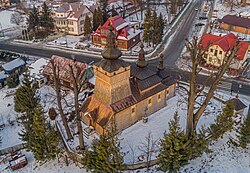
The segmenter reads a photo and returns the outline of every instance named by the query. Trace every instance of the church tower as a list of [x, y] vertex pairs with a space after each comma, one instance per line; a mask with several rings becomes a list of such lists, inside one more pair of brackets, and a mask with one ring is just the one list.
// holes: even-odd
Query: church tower
[[116, 47], [115, 36], [113, 32], [114, 29], [111, 25], [107, 28], [109, 29], [109, 33], [107, 35], [107, 45], [103, 51], [102, 54], [103, 59], [95, 64], [94, 67], [94, 74], [96, 77], [95, 89], [94, 94], [95, 99], [106, 105], [110, 105], [131, 95], [130, 82], [129, 84], [130, 72], [130, 65], [119, 58], [122, 54], [120, 50]]

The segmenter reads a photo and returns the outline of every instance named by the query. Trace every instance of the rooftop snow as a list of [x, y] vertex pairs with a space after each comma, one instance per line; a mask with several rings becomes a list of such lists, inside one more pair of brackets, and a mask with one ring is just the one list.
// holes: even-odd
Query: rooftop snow
[[7, 77], [7, 76], [4, 71], [1, 71], [0, 74], [0, 81], [2, 79], [6, 79]]
[[2, 66], [5, 71], [10, 71], [16, 68], [18, 68], [24, 65], [25, 65], [25, 61], [20, 58], [18, 58], [14, 60], [3, 65]]
[[40, 78], [40, 76], [42, 73], [42, 71], [46, 65], [47, 65], [49, 61], [43, 58], [38, 59], [36, 62], [35, 62], [29, 66], [30, 70], [30, 75], [35, 78]]

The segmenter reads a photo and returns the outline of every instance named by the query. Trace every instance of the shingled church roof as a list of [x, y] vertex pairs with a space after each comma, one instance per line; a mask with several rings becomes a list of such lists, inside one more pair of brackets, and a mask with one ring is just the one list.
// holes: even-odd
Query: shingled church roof
[[107, 35], [107, 45], [103, 51], [102, 53], [103, 59], [95, 64], [97, 67], [101, 67], [104, 70], [110, 73], [115, 71], [120, 70], [118, 69], [122, 67], [124, 68], [129, 66], [129, 64], [122, 60], [118, 59], [122, 54], [120, 50], [116, 47], [115, 39], [115, 35], [113, 32], [114, 28], [111, 25], [107, 28], [109, 29], [109, 33]]

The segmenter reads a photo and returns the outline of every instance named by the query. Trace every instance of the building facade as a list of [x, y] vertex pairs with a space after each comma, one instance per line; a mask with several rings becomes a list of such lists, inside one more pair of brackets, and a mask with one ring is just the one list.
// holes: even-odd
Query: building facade
[[[228, 51], [232, 50], [234, 46], [235, 46], [238, 39], [234, 34], [230, 33], [230, 34], [223, 36], [218, 36], [210, 34], [204, 34], [201, 38], [201, 43], [204, 49], [205, 49], [206, 47], [207, 51], [204, 57], [205, 63], [204, 65], [208, 67], [213, 67], [217, 68], [224, 64], [224, 59], [228, 53]], [[236, 52], [236, 56], [235, 57], [232, 61], [229, 71], [230, 71], [234, 74], [239, 74], [243, 69], [248, 57], [248, 53], [250, 50], [250, 45], [248, 42], [241, 41], [240, 40], [238, 48], [240, 49]]]
[[227, 15], [220, 19], [219, 18], [220, 28], [221, 29], [231, 31], [237, 32], [250, 35], [250, 18], [240, 16], [232, 15]]
[[10, 5], [10, 0], [0, 0], [0, 8], [5, 7], [11, 6]]
[[145, 60], [143, 45], [141, 48], [138, 61], [134, 67], [118, 58], [122, 55], [120, 50], [116, 48], [116, 44], [115, 42], [116, 36], [113, 31], [113, 27], [109, 25], [109, 33], [107, 33], [107, 45], [102, 53], [103, 59], [94, 65], [94, 72], [96, 79], [95, 83], [94, 94], [86, 99], [81, 108], [82, 119], [84, 123], [95, 128], [98, 134], [103, 134], [108, 128], [112, 119], [115, 120], [117, 131], [119, 132], [127, 128], [142, 119], [162, 108], [166, 105], [167, 100], [175, 95], [176, 82], [168, 73], [163, 64], [163, 57], [161, 58], [161, 62], [158, 68], [156, 67], [153, 68], [149, 66]]
[[131, 48], [140, 42], [140, 35], [141, 31], [131, 27], [129, 25], [121, 16], [116, 16], [109, 18], [104, 24], [103, 26], [99, 26], [97, 30], [92, 35], [92, 43], [95, 45], [102, 46], [106, 46], [107, 44], [107, 40], [106, 42], [107, 36], [107, 35], [109, 32], [108, 27], [111, 25], [114, 29], [114, 31], [113, 31], [116, 36], [117, 47], [120, 49], [125, 50], [127, 50]]
[[82, 35], [84, 32], [84, 21], [87, 14], [89, 16], [92, 22], [92, 20], [93, 14], [91, 9], [79, 2], [74, 2], [76, 3], [65, 3], [60, 5], [56, 8], [52, 8], [52, 12], [55, 23], [56, 28], [60, 31], [62, 31], [72, 35]]

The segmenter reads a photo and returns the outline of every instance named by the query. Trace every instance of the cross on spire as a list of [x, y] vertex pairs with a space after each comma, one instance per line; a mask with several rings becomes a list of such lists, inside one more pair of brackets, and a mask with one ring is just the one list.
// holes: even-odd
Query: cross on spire
[[145, 52], [143, 48], [144, 48], [143, 42], [142, 44], [141, 42], [140, 48], [141, 48], [139, 52], [139, 58], [136, 64], [137, 64], [137, 66], [142, 68], [147, 66], [148, 64], [146, 60], [145, 59]]
[[164, 65], [164, 56], [161, 52], [160, 57], [160, 59], [158, 67], [159, 70], [163, 70], [165, 68]]

